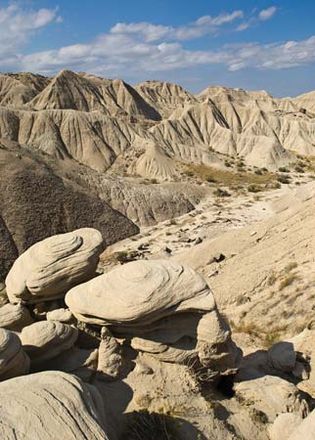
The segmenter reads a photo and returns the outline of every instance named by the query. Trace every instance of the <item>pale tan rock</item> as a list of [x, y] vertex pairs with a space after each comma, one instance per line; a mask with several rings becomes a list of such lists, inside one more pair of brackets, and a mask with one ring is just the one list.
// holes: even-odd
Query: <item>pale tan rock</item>
[[49, 371], [30, 375], [0, 383], [0, 410], [1, 414], [0, 429], [0, 435], [1, 439], [32, 440], [50, 440], [59, 437], [65, 440], [108, 440], [107, 429], [108, 425], [101, 396], [95, 387], [84, 383], [76, 377], [66, 373]]
[[268, 431], [269, 431], [270, 440], [289, 440], [290, 436], [301, 423], [303, 419], [302, 419], [300, 414], [296, 413], [284, 413], [279, 415], [271, 426]]
[[313, 440], [315, 437], [315, 411], [313, 410], [296, 428], [288, 438], [288, 440]]
[[293, 345], [294, 349], [299, 355], [299, 363], [296, 363], [295, 369], [293, 373], [302, 380], [297, 385], [300, 389], [308, 393], [313, 396], [315, 393], [315, 343], [314, 339], [315, 337], [315, 329], [305, 329], [304, 331], [295, 336], [288, 341]]
[[165, 260], [156, 260], [152, 261], [137, 261], [126, 264], [88, 282], [75, 287], [67, 293], [65, 300], [72, 313], [81, 321], [93, 324], [108, 325], [149, 324], [160, 318], [185, 311], [196, 311], [205, 312], [214, 310], [215, 304], [212, 294], [204, 279], [188, 267]]
[[0, 380], [5, 380], [10, 378], [28, 373], [30, 364], [30, 361], [27, 355], [24, 351], [20, 340], [18, 336], [14, 333], [8, 330], [0, 329]]
[[216, 307], [212, 293], [202, 277], [187, 267], [172, 263], [166, 260], [155, 260], [153, 261], [138, 261], [127, 264], [89, 282], [71, 289], [66, 296], [66, 302], [73, 314], [81, 321], [93, 324], [109, 325], [114, 335], [131, 339], [131, 346], [137, 351], [150, 353], [162, 361], [180, 363], [188, 363], [197, 358], [202, 365], [213, 369], [213, 375], [235, 373], [240, 357], [240, 351], [232, 341], [229, 327], [223, 322]]
[[118, 379], [121, 370], [122, 362], [122, 357], [120, 344], [116, 340], [111, 333], [106, 327], [103, 327], [101, 333], [101, 340], [98, 351], [98, 363], [97, 370], [102, 376], [102, 380], [113, 380]]
[[45, 362], [50, 360], [72, 347], [76, 341], [78, 336], [78, 331], [75, 327], [55, 321], [41, 321], [24, 328], [20, 335], [24, 350], [27, 352], [31, 359], [32, 366], [37, 367], [45, 364]]
[[9, 303], [0, 307], [0, 327], [15, 331], [21, 331], [23, 327], [32, 324], [33, 320], [28, 309], [24, 306], [20, 304], [13, 304]]
[[301, 393], [296, 386], [279, 377], [267, 375], [254, 379], [238, 383], [234, 386], [237, 397], [238, 396], [250, 405], [256, 410], [263, 412], [266, 416], [269, 422], [274, 422], [278, 414], [290, 412], [297, 413], [303, 418], [309, 413], [309, 406]]
[[46, 319], [49, 321], [58, 321], [64, 323], [71, 323], [75, 320], [74, 317], [69, 309], [64, 308], [60, 308], [46, 313]]
[[32, 246], [16, 260], [6, 279], [7, 294], [11, 303], [17, 303], [22, 301], [33, 302], [39, 302], [43, 300], [50, 300], [64, 296], [66, 290], [75, 284], [82, 282], [89, 278], [94, 274], [102, 247], [103, 240], [101, 235], [97, 230], [90, 228], [83, 228], [75, 231], [50, 237]]

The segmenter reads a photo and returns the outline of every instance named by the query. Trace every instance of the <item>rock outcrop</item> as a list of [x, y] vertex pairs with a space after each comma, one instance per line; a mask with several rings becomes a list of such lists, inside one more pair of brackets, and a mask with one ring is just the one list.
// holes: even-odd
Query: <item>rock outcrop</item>
[[13, 377], [22, 375], [27, 374], [29, 370], [30, 362], [28, 357], [24, 351], [20, 340], [18, 336], [14, 333], [8, 330], [0, 329], [0, 380], [5, 380]]
[[30, 358], [32, 367], [45, 367], [46, 362], [72, 347], [78, 338], [78, 331], [75, 327], [55, 321], [40, 321], [26, 327], [24, 327], [20, 335], [21, 341], [23, 345], [23, 348]]
[[59, 372], [43, 372], [5, 381], [0, 384], [0, 410], [1, 414], [0, 427], [0, 435], [1, 439], [32, 440], [51, 440], [57, 436], [65, 440], [108, 440], [107, 429], [107, 423], [104, 412], [104, 406], [100, 394], [94, 386], [84, 383], [74, 376]]
[[21, 304], [14, 304], [8, 303], [0, 307], [0, 328], [3, 328], [14, 331], [20, 331], [24, 327], [31, 324], [33, 320], [28, 309]]
[[114, 334], [131, 340], [132, 347], [137, 350], [149, 353], [163, 361], [184, 363], [196, 361], [213, 370], [213, 375], [233, 373], [236, 369], [240, 353], [231, 339], [230, 330], [218, 313], [213, 296], [204, 279], [188, 267], [162, 260], [138, 261], [127, 264], [70, 290], [67, 294], [65, 300], [72, 313], [81, 321], [95, 325], [108, 326]]
[[103, 240], [99, 231], [91, 228], [83, 228], [75, 231], [50, 237], [32, 246], [19, 257], [15, 262], [6, 279], [7, 294], [11, 303], [17, 303], [23, 301], [31, 303], [62, 297], [69, 288], [94, 276], [99, 259], [99, 255], [103, 249]]

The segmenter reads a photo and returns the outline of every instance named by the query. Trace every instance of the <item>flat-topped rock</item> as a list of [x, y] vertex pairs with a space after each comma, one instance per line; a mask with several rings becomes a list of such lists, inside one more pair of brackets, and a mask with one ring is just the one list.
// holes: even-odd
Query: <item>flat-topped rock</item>
[[0, 380], [5, 380], [10, 378], [28, 373], [30, 364], [29, 358], [28, 357], [23, 350], [21, 342], [18, 336], [14, 333], [8, 330], [0, 329]]
[[20, 304], [14, 304], [8, 303], [0, 307], [0, 327], [15, 331], [20, 331], [23, 327], [32, 324], [33, 320], [27, 308]]
[[125, 325], [149, 324], [163, 317], [186, 311], [192, 311], [205, 312], [213, 310], [215, 306], [214, 298], [205, 280], [193, 270], [185, 266], [165, 260], [143, 261], [139, 260], [126, 264], [88, 282], [72, 288], [67, 294], [65, 299], [66, 303], [72, 312], [79, 320], [93, 324], [106, 325], [114, 324]]
[[31, 440], [49, 440], [57, 438], [64, 440], [108, 440], [107, 429], [107, 423], [102, 399], [97, 389], [91, 385], [83, 383], [79, 378], [65, 373], [48, 371], [13, 379], [0, 383], [0, 411], [1, 415], [0, 428], [0, 439]]
[[36, 366], [41, 365], [47, 361], [56, 357], [56, 356], [72, 347], [77, 339], [78, 335], [78, 331], [75, 327], [55, 321], [40, 321], [24, 328], [20, 335], [24, 350], [27, 352], [31, 360], [32, 366]]
[[89, 228], [82, 228], [69, 233], [56, 235], [48, 238], [33, 245], [18, 258], [13, 265], [6, 279], [7, 294], [11, 303], [18, 303], [22, 301], [31, 303], [49, 300], [64, 296], [67, 290], [76, 284], [83, 282], [90, 278], [95, 272], [103, 245], [103, 241], [101, 233], [95, 229]]

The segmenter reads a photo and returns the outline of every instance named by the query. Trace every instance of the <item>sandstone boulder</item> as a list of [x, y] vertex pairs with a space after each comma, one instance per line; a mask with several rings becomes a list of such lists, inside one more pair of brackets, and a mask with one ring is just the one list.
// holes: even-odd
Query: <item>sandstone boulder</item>
[[24, 350], [27, 352], [31, 360], [32, 367], [41, 366], [48, 360], [52, 359], [73, 346], [78, 336], [78, 331], [75, 327], [55, 321], [40, 321], [24, 328], [20, 335]]
[[84, 284], [79, 285], [71, 289], [67, 294], [65, 299], [66, 303], [72, 312], [79, 320], [93, 324], [131, 326], [149, 324], [163, 317], [187, 311], [207, 312], [215, 309], [215, 302], [212, 294], [205, 280], [193, 270], [188, 267], [165, 260], [155, 260], [153, 261], [135, 261], [117, 268]]
[[23, 327], [32, 324], [33, 320], [27, 308], [20, 304], [15, 304], [7, 303], [0, 308], [0, 327], [15, 331], [20, 331]]
[[8, 330], [0, 329], [0, 380], [5, 380], [10, 378], [28, 373], [30, 364], [29, 358], [28, 357], [23, 350], [21, 342], [18, 336], [14, 333]]
[[235, 385], [236, 396], [243, 401], [246, 402], [256, 410], [265, 415], [268, 422], [274, 422], [277, 416], [282, 413], [292, 412], [299, 414], [301, 418], [306, 416], [309, 412], [309, 405], [301, 393], [296, 386], [279, 377], [267, 375], [256, 379], [242, 382]]
[[288, 440], [313, 440], [315, 437], [315, 410], [313, 410], [296, 428], [288, 438]]
[[7, 294], [11, 303], [17, 303], [24, 301], [31, 303], [62, 297], [69, 288], [76, 284], [87, 280], [94, 274], [97, 266], [103, 242], [101, 234], [97, 230], [90, 228], [82, 228], [69, 233], [56, 235], [46, 239], [33, 245], [16, 260], [6, 279]]
[[58, 321], [64, 323], [71, 323], [75, 320], [70, 310], [64, 308], [60, 308], [47, 312], [46, 317], [47, 320], [52, 321]]
[[300, 415], [296, 413], [284, 413], [279, 415], [269, 429], [270, 440], [288, 440], [290, 436], [301, 423], [302, 419]]
[[106, 425], [103, 402], [99, 393], [95, 387], [84, 383], [74, 376], [65, 373], [49, 371], [30, 375], [6, 381], [0, 384], [0, 411], [1, 415], [0, 426], [0, 439], [33, 440], [49, 440], [57, 438], [64, 440], [107, 440]]

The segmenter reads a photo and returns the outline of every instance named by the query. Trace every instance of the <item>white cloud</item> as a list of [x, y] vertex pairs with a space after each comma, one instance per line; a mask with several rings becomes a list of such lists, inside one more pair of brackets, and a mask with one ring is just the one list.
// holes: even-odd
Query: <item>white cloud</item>
[[[243, 11], [235, 11], [229, 14], [221, 14], [215, 17], [205, 16], [185, 26], [175, 27], [142, 22], [138, 23], [118, 23], [107, 33], [100, 35], [90, 42], [65, 46], [58, 49], [25, 54], [21, 53], [24, 42], [32, 36], [35, 30], [43, 27], [52, 22], [60, 21], [57, 10], [41, 9], [37, 11], [24, 11], [16, 6], [0, 9], [0, 70], [28, 70], [45, 74], [53, 74], [64, 68], [80, 71], [86, 71], [106, 76], [141, 78], [145, 76], [151, 77], [153, 73], [164, 72], [173, 72], [187, 68], [195, 69], [199, 66], [221, 65], [230, 71], [238, 71], [245, 68], [264, 69], [281, 69], [310, 64], [315, 62], [315, 35], [305, 40], [278, 42], [271, 44], [252, 43], [223, 46], [215, 50], [188, 50], [185, 46], [185, 40], [208, 34], [222, 26], [243, 17]], [[247, 23], [241, 23], [239, 30], [243, 30]], [[262, 14], [261, 10], [255, 19]]]
[[110, 31], [111, 34], [115, 34], [132, 35], [137, 38], [141, 38], [147, 42], [158, 41], [164, 38], [175, 40], [188, 40], [198, 38], [217, 31], [221, 27], [243, 17], [244, 15], [243, 11], [237, 10], [230, 13], [221, 14], [217, 16], [213, 17], [209, 15], [201, 17], [195, 21], [187, 25], [175, 27], [171, 26], [155, 25], [147, 22], [133, 23], [117, 23]]
[[256, 16], [256, 14], [251, 17], [246, 21], [240, 24], [236, 29], [238, 32], [246, 30], [251, 27], [258, 24], [259, 22], [263, 22], [268, 20], [272, 18], [276, 13], [277, 11], [277, 7], [273, 6], [270, 7], [262, 10]]
[[274, 16], [277, 10], [278, 9], [274, 6], [272, 6], [266, 9], [262, 10], [261, 10], [258, 16], [261, 21], [265, 21], [268, 20]]
[[38, 30], [57, 20], [57, 9], [47, 9], [43, 8], [35, 11], [31, 10], [22, 10], [18, 5], [14, 4], [0, 9], [0, 67], [13, 64], [21, 57], [17, 54], [25, 45], [31, 36]]
[[140, 76], [146, 73], [169, 71], [175, 71], [180, 69], [205, 65], [223, 64], [229, 71], [237, 71], [245, 68], [268, 69], [280, 69], [315, 63], [315, 35], [303, 41], [290, 41], [265, 45], [256, 43], [246, 44], [236, 44], [223, 47], [217, 50], [186, 50], [180, 42], [165, 41], [161, 42], [139, 41], [131, 34], [103, 34], [89, 44], [80, 44], [63, 47], [57, 50], [46, 51], [27, 55], [18, 59], [20, 69], [38, 71], [44, 73], [53, 73], [62, 68], [70, 68], [74, 70], [84, 70], [100, 74], [109, 74], [123, 77], [126, 72], [135, 76]]

